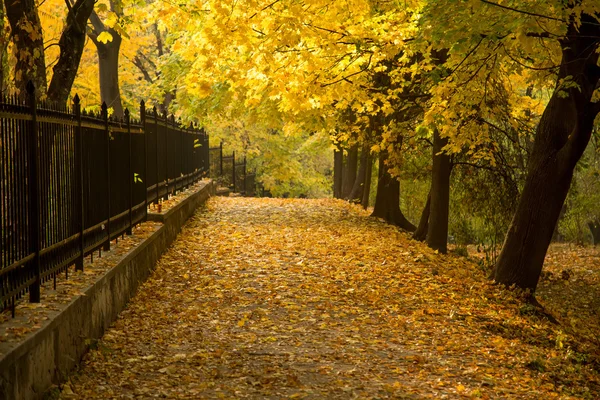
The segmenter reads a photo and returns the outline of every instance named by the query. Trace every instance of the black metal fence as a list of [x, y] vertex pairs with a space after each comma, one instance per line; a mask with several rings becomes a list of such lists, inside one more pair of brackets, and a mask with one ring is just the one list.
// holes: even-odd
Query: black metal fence
[[234, 192], [249, 197], [253, 197], [256, 192], [256, 185], [255, 172], [248, 172], [247, 167], [246, 156], [241, 159], [236, 159], [235, 151], [228, 155], [224, 155], [222, 142], [218, 147], [213, 147], [209, 148], [210, 157], [210, 176], [222, 187], [228, 188]]
[[146, 219], [149, 203], [158, 203], [207, 175], [212, 164], [208, 136], [204, 130], [193, 126], [181, 127], [173, 118], [158, 114], [156, 109], [147, 110], [142, 102], [139, 120], [134, 120], [126, 110], [123, 120], [110, 118], [105, 104], [99, 114], [81, 112], [80, 100], [76, 95], [72, 110], [37, 102], [31, 85], [26, 101], [14, 96], [0, 99], [0, 310], [12, 309], [13, 316], [16, 301], [29, 292], [29, 301], [40, 302], [40, 285], [53, 279], [55, 288], [57, 276], [63, 272], [68, 278], [70, 265], [82, 271], [84, 257], [97, 250], [110, 249], [110, 241], [131, 232], [133, 227]]

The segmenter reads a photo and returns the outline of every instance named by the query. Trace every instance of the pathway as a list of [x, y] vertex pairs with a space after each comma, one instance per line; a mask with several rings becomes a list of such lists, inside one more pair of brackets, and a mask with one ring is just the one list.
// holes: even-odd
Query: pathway
[[506, 301], [509, 294], [487, 283], [482, 272], [459, 256], [438, 256], [390, 226], [377, 221], [351, 205], [332, 200], [307, 200], [214, 198], [188, 224], [120, 318], [85, 358], [81, 370], [63, 387], [62, 398], [320, 398], [409, 398], [448, 397], [549, 398], [548, 393], [557, 390], [553, 380], [526, 364], [555, 347], [553, 342], [546, 346], [552, 332], [543, 323], [534, 330], [519, 315], [517, 302]]

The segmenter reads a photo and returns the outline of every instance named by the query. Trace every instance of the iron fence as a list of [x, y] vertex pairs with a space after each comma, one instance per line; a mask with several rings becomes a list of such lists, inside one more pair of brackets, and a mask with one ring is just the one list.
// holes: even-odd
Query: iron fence
[[110, 241], [124, 234], [131, 234], [132, 227], [147, 219], [148, 204], [155, 203], [185, 188], [208, 173], [210, 155], [208, 134], [194, 126], [180, 127], [173, 117], [159, 116], [155, 109], [147, 110], [142, 102], [139, 120], [134, 120], [127, 110], [122, 120], [110, 118], [105, 104], [99, 114], [82, 112], [79, 99], [76, 95], [72, 108], [54, 106], [36, 101], [32, 84], [25, 100], [13, 96], [0, 99], [0, 310], [15, 309], [15, 302], [29, 292], [29, 301], [40, 302], [40, 285], [57, 278], [62, 272], [68, 277], [70, 265], [82, 271], [84, 257], [97, 250], [110, 249]]
[[224, 155], [222, 142], [218, 147], [213, 147], [209, 148], [210, 156], [210, 177], [217, 182], [219, 186], [229, 188], [232, 192], [241, 194], [247, 197], [253, 197], [256, 192], [256, 172], [247, 172], [247, 167], [246, 156], [241, 159], [236, 159], [235, 151], [228, 155]]

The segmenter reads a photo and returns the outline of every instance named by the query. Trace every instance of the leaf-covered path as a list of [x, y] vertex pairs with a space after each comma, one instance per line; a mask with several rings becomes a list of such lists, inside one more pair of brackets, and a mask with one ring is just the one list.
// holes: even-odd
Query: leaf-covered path
[[488, 283], [479, 269], [458, 256], [439, 256], [392, 227], [370, 218], [362, 211], [341, 201], [226, 198], [214, 198], [189, 223], [119, 319], [85, 358], [82, 367], [63, 388], [62, 398], [341, 398], [540, 398], [593, 397], [598, 389], [598, 376], [590, 365], [574, 363], [566, 352], [572, 338], [536, 315], [528, 315], [512, 294]]

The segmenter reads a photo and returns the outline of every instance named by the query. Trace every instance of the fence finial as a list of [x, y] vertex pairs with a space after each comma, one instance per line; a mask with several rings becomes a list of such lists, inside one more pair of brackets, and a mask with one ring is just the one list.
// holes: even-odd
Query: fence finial
[[75, 104], [79, 104], [80, 102], [80, 96], [79, 98], [78, 94], [75, 94], [74, 98], [73, 99], [73, 103]]

